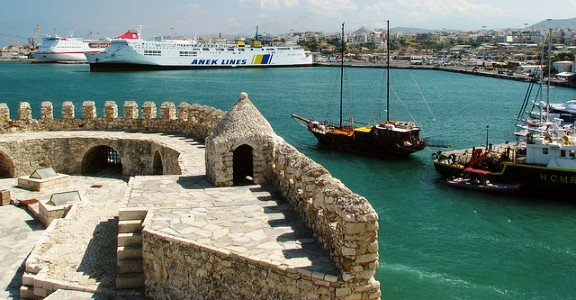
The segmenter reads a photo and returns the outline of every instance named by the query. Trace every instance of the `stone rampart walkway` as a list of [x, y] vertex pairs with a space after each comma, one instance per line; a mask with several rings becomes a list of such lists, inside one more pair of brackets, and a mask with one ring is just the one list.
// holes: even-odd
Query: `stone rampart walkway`
[[216, 188], [206, 181], [205, 176], [190, 177], [168, 176], [160, 177], [136, 176], [128, 206], [154, 208], [152, 222], [149, 228], [158, 232], [188, 240], [195, 244], [230, 251], [246, 257], [295, 270], [304, 270], [332, 275], [334, 281], [338, 273], [336, 267], [329, 257], [324, 254], [313, 235], [288, 202], [268, 188], [257, 185], [234, 187]]
[[[42, 271], [46, 277], [89, 286], [100, 286], [104, 289], [114, 289], [117, 226], [115, 218], [122, 207], [147, 207], [154, 210], [150, 227], [156, 231], [190, 240], [195, 243], [225, 250], [283, 267], [328, 274], [330, 281], [335, 280], [338, 273], [330, 258], [323, 253], [310, 231], [288, 203], [270, 189], [259, 186], [216, 188], [207, 181], [205, 173], [203, 145], [192, 139], [171, 135], [112, 132], [32, 132], [2, 135], [3, 139], [33, 139], [71, 137], [124, 138], [153, 140], [168, 145], [179, 152], [183, 175], [157, 176], [135, 176], [130, 187], [126, 177], [119, 178], [71, 176], [69, 188], [42, 192], [33, 192], [17, 188], [15, 178], [0, 180], [0, 189], [10, 188], [13, 199], [23, 200], [35, 198], [41, 201], [48, 200], [52, 193], [71, 190], [79, 190], [83, 201], [71, 210], [66, 219], [58, 222], [48, 239], [35, 249], [31, 261], [46, 266]], [[0, 207], [0, 257], [4, 263], [0, 266], [0, 298], [17, 295], [19, 284], [18, 269], [43, 231], [41, 225], [22, 209], [12, 206]]]

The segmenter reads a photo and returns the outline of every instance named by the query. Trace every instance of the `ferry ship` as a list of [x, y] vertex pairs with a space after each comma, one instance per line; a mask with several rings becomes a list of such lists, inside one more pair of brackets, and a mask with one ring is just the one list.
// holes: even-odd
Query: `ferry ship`
[[144, 70], [185, 69], [208, 68], [255, 67], [272, 67], [309, 66], [313, 65], [313, 57], [311, 53], [305, 51], [301, 46], [264, 46], [258, 41], [253, 39], [249, 46], [243, 41], [237, 41], [233, 44], [202, 45], [190, 40], [150, 40], [136, 39], [134, 40], [113, 40], [110, 45], [105, 51], [86, 55], [92, 71], [121, 71]]
[[[111, 43], [109, 39], [97, 40], [91, 40], [80, 38], [56, 36], [48, 36], [43, 38], [43, 41], [37, 51], [32, 52], [33, 62], [40, 63], [62, 62], [67, 63], [73, 62], [78, 63], [88, 63], [85, 53], [98, 53], [104, 51]], [[117, 37], [117, 39], [133, 39], [139, 37], [137, 31], [130, 30], [125, 33]]]

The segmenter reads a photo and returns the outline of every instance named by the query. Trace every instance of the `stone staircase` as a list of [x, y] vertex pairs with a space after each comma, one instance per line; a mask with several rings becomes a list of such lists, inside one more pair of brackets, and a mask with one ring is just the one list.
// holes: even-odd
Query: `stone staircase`
[[141, 233], [143, 226], [142, 224], [147, 214], [148, 209], [140, 208], [127, 208], [119, 211], [118, 235], [117, 240], [117, 268], [116, 287], [120, 295], [127, 292], [130, 294], [134, 293], [138, 294], [143, 292], [144, 288], [144, 278], [142, 256], [142, 244]]

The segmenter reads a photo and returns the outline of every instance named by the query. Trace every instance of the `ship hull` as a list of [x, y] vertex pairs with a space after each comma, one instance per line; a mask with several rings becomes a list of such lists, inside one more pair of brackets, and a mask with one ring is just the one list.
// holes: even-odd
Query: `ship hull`
[[[371, 134], [363, 134], [356, 132], [352, 135], [347, 135], [322, 133], [310, 130], [314, 135], [320, 144], [327, 146], [331, 148], [346, 152], [353, 152], [378, 157], [388, 158], [397, 157], [407, 157], [412, 154], [425, 148], [426, 144], [422, 142], [415, 145], [404, 145], [407, 139], [407, 134], [402, 134], [389, 132], [381, 134], [377, 137]], [[408, 137], [409, 139], [414, 140], [413, 137]]]
[[[553, 191], [556, 193], [573, 193], [576, 188], [576, 170], [571, 169], [553, 168], [544, 166], [540, 166], [511, 162], [504, 162], [502, 166], [502, 170], [498, 172], [490, 172], [486, 175], [490, 181], [512, 184], [521, 184], [521, 191], [532, 192], [548, 192]], [[441, 162], [436, 159], [434, 163], [435, 170], [443, 176], [448, 178], [461, 176], [464, 170], [464, 166], [456, 164]]]
[[281, 67], [312, 66], [313, 58], [311, 54], [306, 52], [300, 47], [242, 47], [235, 45], [198, 45], [183, 41], [177, 41], [115, 40], [105, 52], [86, 55], [92, 71], [124, 71], [202, 69], [228, 68], [267, 67]]
[[32, 55], [33, 59], [33, 62], [38, 63], [64, 62], [69, 62], [86, 63], [88, 62], [84, 53], [85, 52], [53, 53], [55, 52], [49, 53], [37, 52]]
[[314, 65], [312, 63], [308, 64], [282, 65], [253, 65], [231, 66], [226, 65], [208, 66], [182, 65], [161, 65], [153, 64], [131, 63], [107, 63], [90, 63], [90, 72], [105, 72], [128, 71], [147, 71], [170, 70], [182, 70], [205, 69], [219, 69], [242, 68], [269, 67], [310, 67]]

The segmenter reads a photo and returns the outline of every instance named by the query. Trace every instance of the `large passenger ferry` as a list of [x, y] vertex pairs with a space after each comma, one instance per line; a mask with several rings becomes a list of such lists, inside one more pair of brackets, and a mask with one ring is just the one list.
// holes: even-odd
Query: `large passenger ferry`
[[[56, 35], [44, 37], [42, 42], [37, 51], [32, 52], [33, 62], [72, 62], [85, 63], [87, 62], [86, 53], [98, 53], [103, 51], [111, 44], [110, 39], [95, 40], [71, 37], [63, 37]], [[115, 38], [120, 39], [132, 39], [139, 38], [138, 32], [131, 30]]]
[[110, 45], [105, 51], [86, 55], [92, 71], [111, 71], [144, 70], [210, 68], [249, 67], [311, 66], [313, 62], [312, 54], [297, 46], [263, 46], [258, 40], [254, 40], [247, 46], [244, 41], [237, 41], [233, 44], [220, 44], [210, 45], [198, 44], [194, 41], [186, 40], [149, 40], [137, 39], [135, 40], [113, 40]]
[[110, 45], [110, 41], [91, 41], [80, 38], [68, 37], [62, 37], [57, 35], [53, 36], [44, 37], [42, 42], [37, 51], [32, 53], [33, 58], [33, 62], [87, 62], [85, 54], [86, 52], [90, 52], [94, 53], [103, 51]]

